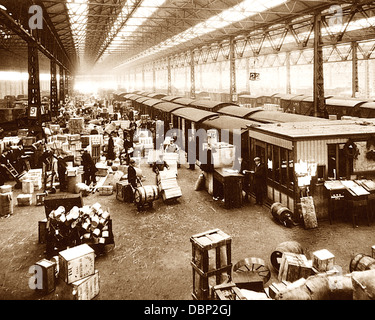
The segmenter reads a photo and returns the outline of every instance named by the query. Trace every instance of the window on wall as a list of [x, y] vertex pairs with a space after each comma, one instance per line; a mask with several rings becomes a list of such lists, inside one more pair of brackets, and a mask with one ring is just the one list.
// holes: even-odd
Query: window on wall
[[344, 144], [330, 144], [327, 146], [328, 150], [328, 178], [340, 179], [341, 178], [350, 178], [353, 172], [353, 159], [346, 156], [344, 148]]
[[287, 187], [288, 165], [287, 150], [283, 148], [280, 148], [280, 182], [283, 186]]
[[293, 190], [294, 186], [294, 167], [293, 152], [290, 150], [288, 150], [288, 182], [289, 180], [288, 188], [292, 190]]
[[268, 178], [273, 180], [273, 164], [272, 145], [267, 145], [267, 176]]
[[278, 183], [280, 183], [280, 156], [279, 147], [277, 146], [273, 146], [273, 162], [274, 180]]
[[294, 170], [293, 151], [273, 145], [267, 144], [266, 148], [267, 172], [267, 178], [275, 183], [280, 185], [292, 191], [294, 187]]

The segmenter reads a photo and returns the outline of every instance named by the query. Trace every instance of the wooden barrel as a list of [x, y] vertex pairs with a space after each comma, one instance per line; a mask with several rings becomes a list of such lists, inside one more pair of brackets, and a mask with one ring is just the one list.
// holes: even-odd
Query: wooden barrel
[[275, 219], [277, 221], [287, 227], [292, 227], [293, 225], [292, 216], [292, 212], [286, 207], [282, 204], [278, 202], [276, 202], [271, 205], [271, 211], [272, 215]]
[[289, 252], [299, 254], [304, 254], [304, 250], [301, 245], [301, 244], [295, 241], [287, 241], [279, 244], [271, 254], [270, 258], [272, 266], [274, 267], [276, 271], [279, 271], [281, 259], [284, 252]]
[[145, 186], [139, 187], [135, 190], [134, 199], [136, 205], [138, 206], [142, 206], [147, 203], [154, 202], [152, 201], [157, 200], [159, 195], [158, 190], [156, 185], [147, 185], [149, 186]]
[[350, 270], [350, 272], [357, 271], [363, 271], [373, 269], [375, 269], [375, 259], [368, 255], [362, 254], [358, 254], [353, 258], [351, 259], [349, 268]]

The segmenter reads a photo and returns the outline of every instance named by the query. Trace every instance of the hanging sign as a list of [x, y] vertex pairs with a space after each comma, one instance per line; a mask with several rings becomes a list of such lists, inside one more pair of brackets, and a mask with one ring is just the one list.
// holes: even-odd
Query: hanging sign
[[250, 74], [249, 80], [252, 81], [260, 80], [260, 73], [252, 72]]

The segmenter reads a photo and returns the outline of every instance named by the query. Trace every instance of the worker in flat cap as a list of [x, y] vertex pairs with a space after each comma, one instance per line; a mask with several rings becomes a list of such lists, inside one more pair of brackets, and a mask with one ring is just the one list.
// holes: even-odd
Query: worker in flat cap
[[129, 161], [128, 174], [128, 181], [132, 186], [133, 188], [137, 188], [137, 174], [135, 168], [134, 168], [136, 163], [134, 159], [132, 157]]
[[254, 174], [254, 189], [256, 200], [256, 204], [261, 205], [263, 204], [263, 199], [265, 194], [266, 188], [266, 172], [264, 164], [261, 161], [260, 157], [255, 157], [254, 160], [255, 165]]

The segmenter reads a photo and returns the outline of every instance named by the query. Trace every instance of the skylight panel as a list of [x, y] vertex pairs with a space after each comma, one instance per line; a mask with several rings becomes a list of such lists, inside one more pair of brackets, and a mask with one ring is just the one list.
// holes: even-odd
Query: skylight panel
[[129, 62], [161, 51], [167, 48], [181, 44], [221, 28], [263, 12], [273, 7], [287, 2], [289, 0], [270, 0], [266, 1], [258, 0], [245, 0], [239, 4], [222, 12], [215, 16], [213, 16], [205, 21], [198, 24], [179, 34], [174, 36], [158, 45], [153, 47], [134, 57], [128, 60], [119, 66], [120, 67]]

